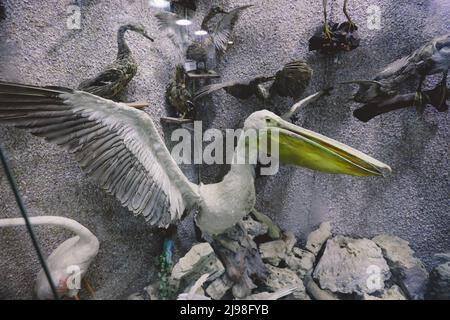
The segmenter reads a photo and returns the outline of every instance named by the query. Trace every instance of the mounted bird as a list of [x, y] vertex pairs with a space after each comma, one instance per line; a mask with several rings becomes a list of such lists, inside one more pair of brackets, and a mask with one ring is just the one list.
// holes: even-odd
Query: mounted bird
[[[173, 13], [164, 11], [160, 12], [155, 15], [158, 21], [158, 25], [161, 30], [167, 32], [167, 35], [179, 51], [180, 56], [189, 60], [192, 60], [196, 62], [198, 70], [207, 70], [207, 61], [210, 56], [214, 56], [216, 52], [220, 54], [226, 51], [231, 40], [231, 35], [239, 17], [245, 9], [252, 7], [252, 5], [246, 5], [233, 9], [228, 12], [219, 6], [212, 7], [204, 18], [199, 29], [193, 37], [188, 32], [185, 26], [179, 24], [179, 21], [185, 18]], [[211, 22], [217, 20], [214, 24]]]
[[[32, 225], [43, 225], [58, 226], [73, 232], [76, 236], [67, 239], [54, 250], [47, 259], [47, 263], [52, 280], [55, 285], [60, 298], [66, 297], [78, 299], [78, 293], [81, 287], [77, 287], [77, 276], [80, 280], [80, 284], [90, 265], [97, 255], [99, 250], [99, 242], [96, 236], [85, 227], [76, 221], [68, 218], [56, 216], [38, 216], [29, 218]], [[36, 280], [35, 289], [36, 297], [41, 300], [54, 299], [53, 293], [51, 289], [47, 278], [42, 268], [38, 274]], [[5, 219], [0, 219], [0, 228], [7, 227], [22, 226], [26, 224], [24, 218], [7, 218]], [[93, 291], [89, 284], [85, 282], [87, 288], [93, 296]]]
[[170, 81], [166, 89], [166, 101], [170, 107], [174, 109], [176, 113], [176, 116], [183, 120], [186, 119], [193, 119], [195, 112], [195, 106], [192, 99], [192, 96], [186, 85], [184, 67], [181, 65], [177, 65], [176, 68], [174, 77]]
[[117, 34], [118, 51], [116, 60], [111, 64], [105, 67], [105, 69], [92, 78], [82, 81], [77, 89], [87, 92], [109, 99], [117, 99], [129, 83], [137, 73], [138, 66], [125, 39], [126, 31], [132, 31], [140, 34], [152, 42], [154, 41], [147, 33], [144, 26], [140, 24], [127, 24], [119, 27]]
[[[273, 96], [290, 97], [297, 101], [302, 95], [310, 82], [313, 72], [310, 66], [304, 61], [295, 61], [287, 64], [273, 76], [259, 76], [249, 80], [228, 81], [223, 83], [208, 85], [203, 87], [196, 92], [193, 100], [195, 101], [216, 91], [223, 89], [229, 94], [239, 99], [245, 100], [255, 96], [264, 101], [270, 100]], [[264, 85], [269, 82], [273, 82], [268, 90]]]
[[450, 89], [446, 86], [444, 90], [441, 85], [439, 85], [432, 89], [423, 91], [420, 96], [415, 93], [400, 94], [382, 101], [374, 103], [369, 103], [353, 111], [353, 115], [360, 121], [367, 122], [376, 117], [382, 114], [388, 113], [396, 110], [415, 106], [421, 110], [423, 110], [428, 106], [433, 106], [438, 112], [446, 112], [449, 108], [447, 102], [450, 98]]
[[324, 23], [323, 30], [321, 30], [312, 37], [309, 41], [309, 50], [313, 51], [317, 50], [323, 53], [329, 54], [333, 54], [344, 51], [344, 52], [353, 50], [360, 46], [360, 38], [358, 32], [358, 28], [351, 18], [347, 10], [348, 0], [344, 0], [343, 12], [347, 19], [348, 20], [340, 24], [329, 21], [327, 11], [328, 0], [323, 0], [323, 7]]
[[422, 85], [427, 76], [442, 73], [443, 77], [440, 84], [441, 92], [441, 96], [445, 97], [447, 86], [447, 78], [450, 67], [450, 33], [435, 38], [410, 54], [397, 60], [390, 64], [372, 80], [352, 81], [345, 83], [353, 83], [359, 85], [360, 88], [353, 98], [354, 102], [376, 104], [398, 95], [401, 85], [411, 79], [418, 81], [419, 85], [417, 89], [418, 102], [422, 97]]
[[[255, 163], [246, 160], [249, 152], [267, 157], [268, 152], [276, 160], [322, 172], [358, 176], [380, 176], [390, 171], [389, 166], [350, 147], [312, 131], [299, 127], [266, 110], [255, 112], [246, 119], [231, 161], [230, 170], [220, 182], [206, 185], [191, 183], [183, 173], [165, 145], [150, 116], [144, 112], [85, 92], [55, 87], [40, 87], [0, 81], [0, 124], [24, 129], [64, 148], [74, 156], [83, 170], [105, 190], [114, 196], [134, 214], [143, 216], [150, 224], [165, 228], [176, 223], [190, 213], [194, 213], [196, 223], [205, 238], [212, 243], [215, 250], [220, 246], [220, 237], [237, 225], [240, 220], [251, 212], [255, 204]], [[259, 253], [250, 247], [244, 247], [245, 251], [236, 255], [244, 259], [247, 252], [259, 258]], [[248, 134], [253, 134], [258, 143], [249, 143]], [[238, 270], [251, 267], [243, 261]], [[224, 261], [225, 265], [230, 266], [230, 261]], [[248, 273], [243, 270], [241, 276]]]
[[196, 0], [172, 0], [169, 2], [173, 5], [178, 5], [182, 7], [187, 8], [187, 9], [195, 11], [197, 8]]

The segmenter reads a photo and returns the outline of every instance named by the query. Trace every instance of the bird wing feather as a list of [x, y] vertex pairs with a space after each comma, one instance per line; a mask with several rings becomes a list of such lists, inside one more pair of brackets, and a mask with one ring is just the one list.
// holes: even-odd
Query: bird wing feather
[[163, 11], [154, 15], [157, 19], [158, 26], [161, 31], [166, 31], [167, 35], [174, 45], [178, 48], [181, 55], [184, 55], [187, 48], [191, 41], [190, 40], [187, 32], [185, 27], [176, 24], [176, 20], [183, 19], [178, 15], [172, 12], [168, 12]]
[[12, 126], [27, 130], [36, 136], [43, 137], [48, 141], [63, 147], [75, 156], [83, 170], [103, 188], [116, 197], [122, 205], [137, 215], [143, 215], [151, 224], [166, 227], [172, 222], [181, 218], [184, 212], [194, 208], [199, 199], [196, 186], [189, 182], [171, 156], [150, 117], [145, 112], [85, 92], [55, 87], [45, 88], [4, 82], [0, 81], [0, 124]]
[[232, 10], [228, 13], [223, 15], [222, 19], [218, 22], [214, 29], [212, 36], [213, 41], [216, 48], [219, 52], [225, 52], [227, 48], [229, 42], [231, 38], [231, 34], [236, 23], [241, 13], [246, 9], [253, 6], [251, 5], [245, 5], [239, 7]]
[[273, 80], [273, 77], [269, 77], [261, 76], [262, 77], [257, 77], [250, 80], [246, 80], [230, 81], [217, 84], [208, 85], [201, 88], [196, 92], [193, 99], [195, 101], [208, 95], [219, 90], [224, 89], [229, 94], [241, 99], [247, 99], [251, 97], [255, 92], [257, 85]]

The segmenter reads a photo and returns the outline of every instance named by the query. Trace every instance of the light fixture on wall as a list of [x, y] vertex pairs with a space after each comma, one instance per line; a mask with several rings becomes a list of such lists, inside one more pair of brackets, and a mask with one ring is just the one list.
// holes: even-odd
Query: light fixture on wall
[[164, 9], [169, 8], [170, 6], [170, 1], [162, 0], [149, 0], [149, 5], [153, 7]]
[[195, 31], [194, 34], [197, 36], [205, 36], [209, 33], [207, 31], [203, 30], [197, 30], [199, 31]]
[[188, 26], [192, 24], [192, 21], [191, 21], [187, 19], [180, 19], [175, 22], [177, 25], [184, 26]]

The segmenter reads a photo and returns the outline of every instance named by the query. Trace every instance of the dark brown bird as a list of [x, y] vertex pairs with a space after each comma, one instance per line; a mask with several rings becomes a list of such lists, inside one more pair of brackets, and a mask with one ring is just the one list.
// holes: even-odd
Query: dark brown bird
[[87, 92], [109, 99], [114, 99], [118, 97], [136, 74], [137, 72], [138, 66], [132, 55], [131, 51], [125, 40], [125, 33], [128, 31], [133, 31], [142, 35], [153, 42], [154, 41], [147, 33], [143, 25], [137, 24], [128, 24], [120, 27], [117, 34], [118, 50], [117, 58], [113, 63], [109, 65], [100, 73], [93, 78], [81, 82], [78, 89]]
[[172, 0], [171, 3], [172, 4], [178, 5], [183, 7], [194, 11], [197, 9], [196, 0]]
[[[226, 51], [231, 40], [231, 35], [237, 21], [241, 13], [253, 5], [246, 5], [233, 9], [228, 12], [219, 6], [212, 7], [209, 12], [204, 18], [200, 27], [201, 33], [194, 38], [190, 37], [185, 26], [181, 26], [176, 22], [183, 18], [174, 13], [168, 12], [160, 12], [155, 15], [158, 21], [159, 28], [163, 31], [166, 31], [168, 36], [179, 50], [181, 56], [191, 60], [196, 61], [198, 69], [207, 70], [206, 64], [208, 57], [213, 56], [215, 52], [222, 53]], [[215, 23], [211, 23], [214, 19]], [[200, 64], [203, 67], [199, 68]]]
[[[296, 100], [301, 97], [309, 83], [313, 72], [309, 65], [303, 61], [295, 61], [285, 65], [282, 69], [277, 72], [275, 76], [261, 76], [248, 80], [243, 80], [233, 81], [205, 86], [196, 92], [194, 96], [194, 101], [221, 89], [223, 89], [229, 94], [239, 99], [248, 99], [255, 96], [263, 100], [268, 100], [272, 97], [277, 95], [283, 97], [290, 97]], [[263, 84], [272, 81], [274, 82], [268, 91]]]
[[182, 65], [177, 65], [174, 78], [170, 81], [167, 87], [166, 92], [166, 100], [169, 105], [176, 111], [178, 117], [182, 119], [193, 119], [195, 108], [194, 104], [192, 102], [192, 97], [188, 89], [186, 88], [185, 81], [184, 69]]
[[347, 19], [347, 21], [340, 23], [333, 23], [328, 20], [327, 7], [328, 0], [323, 0], [324, 27], [309, 40], [309, 50], [313, 51], [317, 50], [323, 53], [332, 54], [354, 50], [359, 46], [360, 40], [358, 32], [358, 28], [349, 15], [347, 9], [348, 0], [344, 0], [343, 12]]
[[450, 66], [450, 33], [435, 38], [410, 54], [397, 60], [390, 64], [373, 79], [375, 80], [352, 81], [346, 83], [354, 83], [360, 86], [358, 91], [353, 98], [355, 102], [376, 104], [397, 95], [402, 84], [409, 80], [414, 79], [419, 81], [419, 85], [416, 95], [421, 96], [421, 91], [422, 83], [427, 76], [439, 73], [443, 73], [443, 78], [440, 85], [443, 93], [447, 85], [447, 77]]
[[447, 102], [450, 98], [450, 91], [448, 87], [443, 88], [440, 84], [433, 89], [422, 92], [421, 96], [418, 96], [417, 93], [412, 93], [397, 95], [391, 98], [375, 103], [369, 103], [360, 108], [356, 109], [353, 114], [359, 121], [367, 122], [376, 117], [382, 114], [388, 113], [396, 110], [415, 106], [421, 109], [425, 109], [426, 106], [434, 106], [438, 112], [446, 112], [449, 108]]

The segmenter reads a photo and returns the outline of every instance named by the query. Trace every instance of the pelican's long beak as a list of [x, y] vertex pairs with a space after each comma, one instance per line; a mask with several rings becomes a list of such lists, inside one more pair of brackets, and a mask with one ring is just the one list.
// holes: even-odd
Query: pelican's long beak
[[274, 128], [278, 134], [269, 134], [273, 144], [278, 142], [279, 150], [279, 159], [288, 164], [292, 164], [327, 173], [335, 173], [359, 176], [379, 176], [391, 172], [391, 168], [387, 165], [359, 151], [339, 142], [309, 130], [294, 125], [280, 118], [275, 127], [270, 126], [271, 132]]

